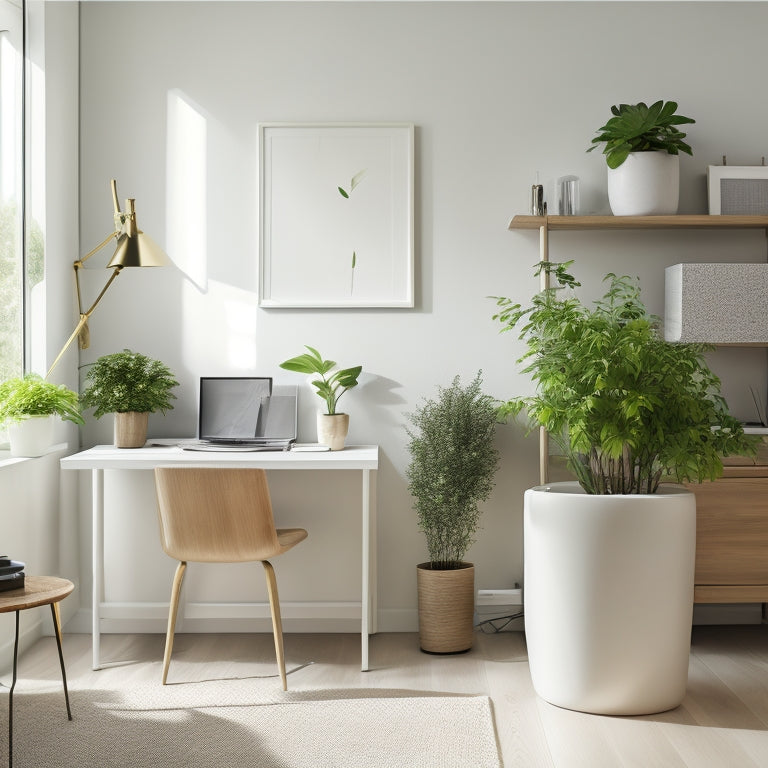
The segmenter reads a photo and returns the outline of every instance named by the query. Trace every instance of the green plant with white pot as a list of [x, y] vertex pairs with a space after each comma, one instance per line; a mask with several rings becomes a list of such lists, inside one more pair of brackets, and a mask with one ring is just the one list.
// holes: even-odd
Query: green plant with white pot
[[419, 612], [419, 637], [422, 650], [434, 653], [456, 653], [468, 650], [473, 645], [474, 565], [463, 561], [479, 526], [480, 512], [479, 504], [488, 498], [494, 486], [494, 477], [498, 467], [499, 453], [495, 443], [498, 403], [482, 391], [481, 371], [470, 384], [462, 386], [459, 375], [455, 377], [449, 387], [439, 387], [436, 399], [427, 399], [412, 413], [407, 414], [410, 426], [406, 428], [409, 439], [408, 448], [411, 458], [406, 474], [420, 529], [426, 536], [429, 561], [417, 565]]
[[644, 103], [615, 105], [611, 107], [612, 117], [600, 128], [587, 151], [591, 151], [602, 145], [608, 168], [608, 191], [611, 208], [615, 215], [652, 215], [673, 214], [677, 212], [679, 196], [679, 156], [681, 152], [692, 155], [692, 150], [679, 126], [695, 123], [694, 119], [677, 114], [678, 103], [660, 100], [649, 106]]
[[279, 365], [286, 370], [319, 377], [312, 380], [312, 384], [315, 388], [319, 397], [324, 401], [326, 410], [317, 414], [318, 442], [326, 445], [332, 450], [343, 449], [349, 425], [349, 414], [337, 412], [338, 401], [345, 392], [357, 385], [363, 367], [358, 366], [342, 369], [336, 369], [337, 363], [332, 360], [324, 360], [319, 352], [313, 347], [305, 346], [308, 352], [289, 359]]
[[12, 456], [39, 456], [52, 444], [54, 421], [56, 416], [78, 424], [83, 424], [77, 393], [67, 387], [49, 382], [36, 374], [31, 373], [21, 377], [8, 379], [0, 384], [0, 423], [8, 429]]
[[94, 408], [94, 415], [96, 419], [108, 413], [115, 413], [115, 443], [117, 447], [130, 448], [141, 447], [146, 441], [148, 414], [159, 411], [163, 413], [173, 408], [172, 400], [176, 398], [171, 389], [179, 385], [172, 372], [164, 363], [128, 349], [119, 352], [101, 356], [90, 366], [86, 375], [86, 386], [81, 395], [82, 406]]
[[524, 519], [526, 633], [534, 688], [547, 701], [572, 709], [609, 714], [642, 714], [677, 707], [685, 693], [689, 656], [695, 550], [695, 496], [680, 486], [661, 485], [662, 481], [693, 482], [715, 479], [722, 473], [722, 456], [755, 453], [756, 442], [728, 412], [718, 381], [705, 362], [706, 345], [665, 342], [659, 330], [660, 320], [646, 312], [635, 281], [609, 273], [607, 293], [591, 307], [583, 304], [575, 293], [579, 284], [568, 271], [570, 264], [541, 263], [538, 270], [547, 270], [557, 285], [536, 295], [528, 308], [505, 298], [497, 298], [497, 318], [506, 332], [516, 328], [527, 349], [521, 360], [537, 386], [535, 395], [510, 399], [500, 410], [505, 415], [526, 413], [531, 425], [544, 427], [563, 452], [578, 483], [554, 483], [526, 491]]

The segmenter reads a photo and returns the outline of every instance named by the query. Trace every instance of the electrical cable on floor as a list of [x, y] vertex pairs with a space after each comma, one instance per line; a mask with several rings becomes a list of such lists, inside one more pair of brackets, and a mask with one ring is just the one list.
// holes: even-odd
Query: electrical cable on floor
[[[503, 631], [513, 620], [524, 617], [524, 611], [517, 612], [518, 613], [500, 617], [496, 617], [479, 622], [474, 627], [487, 634], [497, 633]], [[504, 622], [497, 625], [497, 622]]]

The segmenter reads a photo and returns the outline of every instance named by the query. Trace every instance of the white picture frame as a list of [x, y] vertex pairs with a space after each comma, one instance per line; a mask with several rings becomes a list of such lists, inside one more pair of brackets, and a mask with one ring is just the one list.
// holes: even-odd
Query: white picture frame
[[288, 308], [357, 307], [414, 307], [414, 125], [410, 123], [265, 123], [259, 125], [260, 251], [259, 304], [264, 307]]
[[707, 169], [708, 199], [710, 215], [768, 215], [768, 166], [744, 166], [710, 165]]

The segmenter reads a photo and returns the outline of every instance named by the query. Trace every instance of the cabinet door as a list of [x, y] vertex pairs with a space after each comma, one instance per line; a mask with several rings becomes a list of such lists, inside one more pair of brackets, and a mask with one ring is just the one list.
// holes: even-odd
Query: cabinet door
[[729, 477], [688, 487], [695, 492], [697, 501], [697, 531], [695, 585], [768, 585], [768, 477], [745, 478]]

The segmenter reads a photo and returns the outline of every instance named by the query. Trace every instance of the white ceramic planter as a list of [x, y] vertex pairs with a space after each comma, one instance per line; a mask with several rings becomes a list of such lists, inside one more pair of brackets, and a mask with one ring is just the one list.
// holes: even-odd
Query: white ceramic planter
[[630, 153], [624, 163], [615, 169], [608, 168], [608, 196], [612, 213], [617, 216], [632, 215], [672, 215], [677, 213], [679, 200], [679, 156], [660, 151]]
[[54, 434], [55, 414], [46, 416], [31, 416], [19, 422], [9, 423], [7, 428], [10, 446], [10, 456], [15, 457], [38, 457], [44, 454], [53, 443]]
[[528, 489], [525, 494], [524, 527], [525, 570], [524, 583], [525, 627], [531, 674], [535, 690], [544, 700], [567, 709], [611, 715], [640, 715], [664, 711], [678, 706], [684, 697], [687, 681], [692, 620], [696, 522], [694, 494], [675, 485], [656, 495], [598, 496], [585, 494], [576, 481]]
[[340, 413], [336, 414], [326, 414], [318, 411], [317, 416], [317, 427], [318, 443], [326, 445], [332, 450], [343, 450], [349, 426], [349, 415]]

